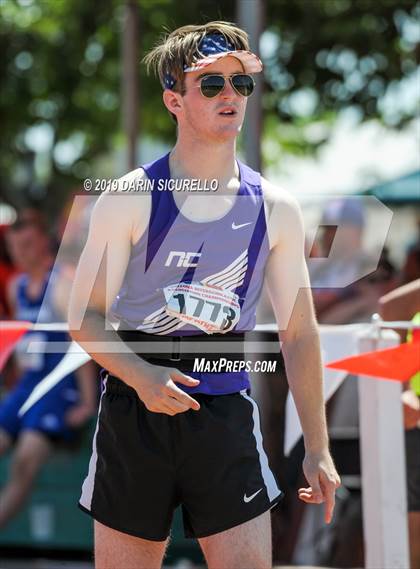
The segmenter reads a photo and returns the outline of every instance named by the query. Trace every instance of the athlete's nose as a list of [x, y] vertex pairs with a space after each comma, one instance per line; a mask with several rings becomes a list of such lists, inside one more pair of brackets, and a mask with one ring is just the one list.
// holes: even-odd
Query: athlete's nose
[[234, 88], [233, 88], [229, 79], [227, 79], [226, 78], [224, 87], [221, 93], [221, 96], [225, 99], [230, 99], [234, 98], [238, 95]]

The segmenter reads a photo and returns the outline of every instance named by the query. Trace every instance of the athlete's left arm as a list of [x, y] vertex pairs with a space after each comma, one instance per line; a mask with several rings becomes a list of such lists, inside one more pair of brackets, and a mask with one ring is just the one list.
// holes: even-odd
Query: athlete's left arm
[[305, 237], [302, 215], [297, 201], [282, 189], [275, 187], [263, 179], [263, 189], [267, 215], [267, 223], [270, 251], [265, 271], [266, 284], [278, 326], [288, 381], [296, 405], [303, 431], [305, 447], [304, 472], [310, 488], [299, 488], [299, 497], [304, 501], [310, 503], [326, 502], [325, 519], [329, 524], [333, 513], [335, 497], [335, 489], [341, 484], [329, 451], [323, 391], [323, 382], [319, 335], [304, 252], [304, 241]]

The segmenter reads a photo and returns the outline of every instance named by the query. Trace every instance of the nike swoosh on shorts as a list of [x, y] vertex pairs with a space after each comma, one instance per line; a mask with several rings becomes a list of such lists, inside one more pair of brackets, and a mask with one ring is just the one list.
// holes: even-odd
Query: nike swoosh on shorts
[[262, 488], [259, 489], [259, 490], [250, 496], [248, 497], [245, 493], [243, 499], [245, 503], [247, 503], [254, 499], [262, 490]]

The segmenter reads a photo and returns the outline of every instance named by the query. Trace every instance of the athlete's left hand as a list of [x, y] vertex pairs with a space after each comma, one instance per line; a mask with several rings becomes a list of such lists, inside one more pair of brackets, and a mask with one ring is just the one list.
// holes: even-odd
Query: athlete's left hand
[[95, 415], [96, 409], [85, 403], [81, 403], [72, 407], [67, 413], [65, 417], [65, 422], [69, 427], [73, 428], [77, 428], [81, 426], [88, 421], [91, 417]]
[[299, 488], [298, 495], [301, 500], [307, 503], [319, 504], [325, 502], [325, 521], [328, 525], [332, 519], [335, 503], [335, 491], [341, 485], [341, 481], [335, 467], [329, 451], [327, 450], [320, 452], [307, 452], [303, 464], [303, 468], [304, 474], [310, 486], [307, 488]]

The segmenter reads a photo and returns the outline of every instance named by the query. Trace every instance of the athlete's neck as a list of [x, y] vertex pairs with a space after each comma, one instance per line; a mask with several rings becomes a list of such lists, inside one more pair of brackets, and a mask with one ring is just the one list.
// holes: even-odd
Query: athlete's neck
[[192, 145], [179, 140], [177, 142], [170, 154], [169, 161], [171, 177], [178, 179], [186, 178], [187, 179], [211, 180], [218, 179], [220, 188], [226, 188], [231, 180], [238, 177], [239, 173], [235, 155], [235, 139], [222, 144], [200, 144], [196, 139]]

